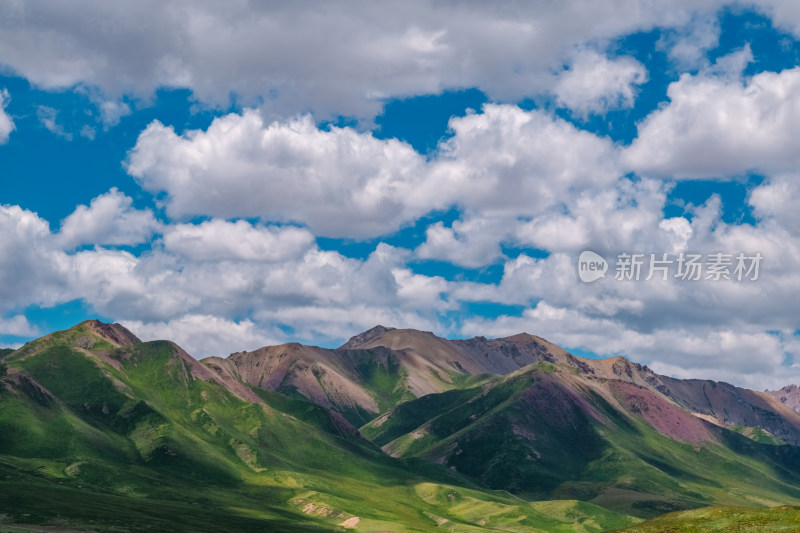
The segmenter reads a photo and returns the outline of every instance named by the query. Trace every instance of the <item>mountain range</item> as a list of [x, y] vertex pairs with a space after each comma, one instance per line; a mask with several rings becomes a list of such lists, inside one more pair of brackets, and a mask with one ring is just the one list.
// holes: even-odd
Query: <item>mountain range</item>
[[142, 342], [121, 325], [89, 321], [0, 353], [0, 524], [56, 526], [62, 531], [163, 531], [325, 531], [349, 529], [359, 531], [604, 531], [623, 528], [655, 532], [657, 524], [712, 523], [697, 513], [712, 512], [731, 520], [755, 514], [778, 526], [797, 517], [800, 499], [800, 396], [796, 387], [760, 393], [720, 382], [669, 378], [624, 358], [594, 359], [580, 358], [541, 338], [527, 333], [499, 339], [446, 340], [429, 332], [376, 326], [333, 350], [293, 343], [197, 361], [171, 341]]

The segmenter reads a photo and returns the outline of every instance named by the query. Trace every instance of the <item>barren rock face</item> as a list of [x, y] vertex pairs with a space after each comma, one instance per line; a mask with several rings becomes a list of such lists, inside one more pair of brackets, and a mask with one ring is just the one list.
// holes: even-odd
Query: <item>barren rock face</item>
[[774, 391], [765, 391], [765, 394], [777, 399], [794, 410], [800, 413], [800, 387], [793, 384]]
[[123, 347], [143, 342], [126, 328], [116, 323], [110, 324], [101, 322], [97, 320], [90, 320], [87, 324], [93, 332], [119, 347]]
[[373, 341], [380, 338], [386, 333], [395, 329], [391, 327], [385, 327], [381, 325], [378, 325], [366, 331], [352, 337], [338, 349], [356, 349], [365, 347]]

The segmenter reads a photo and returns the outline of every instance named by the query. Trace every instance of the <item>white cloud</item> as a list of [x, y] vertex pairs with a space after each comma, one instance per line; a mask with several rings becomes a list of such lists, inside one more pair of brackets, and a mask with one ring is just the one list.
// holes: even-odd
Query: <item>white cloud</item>
[[0, 145], [7, 143], [11, 132], [16, 128], [10, 116], [5, 111], [6, 108], [10, 99], [10, 95], [6, 89], [0, 89]]
[[[721, 220], [721, 202], [717, 196], [691, 211], [691, 222], [682, 216], [665, 219], [661, 216], [666, 191], [655, 181], [620, 182], [616, 188], [568, 204], [564, 213], [540, 215], [516, 225], [521, 237], [555, 252], [542, 260], [522, 255], [506, 261], [500, 283], [453, 283], [447, 296], [454, 301], [485, 301], [534, 307], [518, 316], [470, 317], [461, 325], [461, 335], [509, 335], [525, 330], [566, 346], [607, 355], [621, 354], [651, 365], [658, 371], [681, 377], [706, 377], [758, 388], [781, 386], [800, 379], [800, 369], [784, 366], [786, 356], [800, 357], [795, 336], [797, 305], [794, 295], [800, 288], [800, 240], [791, 224], [797, 223], [791, 208], [794, 191], [784, 182], [773, 179], [755, 190], [749, 200], [764, 219], [756, 225], [728, 225]], [[614, 281], [614, 256], [622, 251], [648, 253], [685, 251], [763, 254], [758, 282], [686, 282], [681, 280], [625, 282]], [[576, 274], [576, 259], [583, 247], [599, 251], [612, 261], [606, 279], [590, 284], [581, 283]], [[548, 220], [556, 220], [546, 232]]]
[[191, 131], [181, 135], [155, 121], [142, 133], [129, 156], [128, 170], [148, 191], [167, 193], [166, 206], [170, 216], [208, 215], [222, 218], [257, 217], [270, 221], [297, 222], [307, 225], [316, 235], [357, 238], [385, 235], [430, 211], [457, 205], [492, 216], [531, 216], [568, 201], [576, 190], [598, 189], [614, 182], [619, 173], [615, 145], [540, 111], [524, 111], [516, 106], [486, 105], [482, 113], [450, 120], [455, 135], [443, 144], [432, 161], [426, 161], [408, 145], [395, 140], [384, 141], [348, 128], [318, 129], [308, 116], [286, 122], [266, 123], [258, 112], [251, 110], [215, 119], [206, 131]]
[[164, 233], [164, 246], [166, 250], [194, 260], [221, 261], [234, 259], [272, 262], [298, 258], [313, 245], [315, 238], [308, 230], [292, 227], [276, 227], [254, 226], [244, 221], [230, 222], [216, 219], [198, 224], [178, 224], [167, 227]]
[[489, 216], [534, 216], [570, 200], [576, 192], [588, 189], [602, 189], [614, 183], [619, 175], [616, 149], [610, 141], [578, 129], [571, 124], [540, 111], [524, 111], [518, 107], [505, 105], [485, 105], [482, 113], [451, 119], [450, 126], [455, 134], [441, 146], [437, 157], [431, 166], [430, 177], [413, 193], [423, 198], [435, 198], [447, 205], [456, 204]]
[[569, 108], [585, 118], [592, 113], [603, 114], [610, 110], [633, 107], [636, 96], [636, 86], [645, 83], [648, 78], [646, 67], [632, 57], [619, 57], [610, 59], [591, 49], [580, 49], [576, 53], [568, 69], [559, 74], [554, 89], [558, 104]]
[[[648, 175], [671, 176], [678, 178], [726, 178], [752, 171], [775, 173], [795, 169], [800, 163], [800, 153], [796, 140], [800, 135], [800, 109], [796, 96], [800, 88], [800, 67], [779, 72], [763, 72], [744, 80], [726, 73], [716, 75], [704, 72], [694, 76], [685, 74], [668, 88], [669, 104], [648, 116], [639, 127], [639, 135], [625, 154], [626, 161], [634, 171]], [[724, 69], [739, 70], [739, 64]]]
[[[414, 274], [405, 265], [411, 252], [382, 244], [364, 261], [346, 258], [335, 252], [322, 251], [312, 246], [297, 228], [269, 228], [235, 225], [219, 228], [220, 224], [201, 224], [194, 228], [178, 227], [177, 232], [195, 236], [196, 250], [181, 240], [136, 257], [128, 252], [98, 248], [67, 255], [66, 273], [71, 289], [101, 314], [123, 320], [149, 324], [174, 321], [189, 315], [212, 315], [230, 320], [244, 316], [264, 317], [267, 310], [275, 311], [275, 320], [295, 309], [327, 309], [336, 314], [335, 323], [363, 321], [366, 316], [350, 309], [372, 308], [376, 316], [394, 313], [407, 316], [417, 313], [431, 315], [454, 307], [444, 296], [449, 286], [442, 278]], [[220, 228], [225, 235], [245, 235], [248, 242], [241, 243], [230, 253], [219, 248]], [[275, 246], [275, 251], [267, 253], [260, 247], [265, 243]], [[258, 322], [269, 329], [275, 325]], [[297, 329], [304, 325], [292, 323]], [[167, 227], [165, 236], [173, 230]]]
[[34, 326], [30, 324], [24, 315], [15, 315], [9, 318], [0, 318], [0, 335], [27, 337], [39, 335], [40, 331]]
[[125, 102], [109, 100], [99, 102], [98, 106], [100, 113], [101, 122], [106, 129], [119, 123], [122, 118], [131, 114], [132, 111], [129, 105]]
[[753, 208], [754, 215], [758, 218], [763, 219], [764, 223], [774, 223], [796, 235], [800, 233], [800, 211], [796, 208], [800, 200], [800, 177], [793, 173], [774, 175], [760, 185], [754, 188], [750, 193], [747, 201]]
[[167, 211], [173, 217], [201, 214], [223, 217], [259, 217], [273, 221], [293, 221], [307, 224], [316, 235], [362, 237], [378, 235], [395, 230], [404, 222], [422, 214], [428, 208], [418, 206], [409, 200], [412, 190], [424, 179], [424, 160], [408, 145], [395, 140], [380, 141], [368, 133], [359, 133], [349, 128], [331, 128], [327, 131], [319, 130], [308, 116], [286, 122], [265, 123], [259, 112], [250, 110], [241, 115], [232, 114], [214, 120], [207, 131], [192, 131], [179, 136], [171, 129], [155, 121], [141, 134], [129, 157], [128, 171], [148, 190], [168, 192]]
[[574, 192], [573, 198], [565, 199], [564, 205], [517, 225], [515, 231], [517, 240], [521, 243], [556, 252], [563, 251], [575, 252], [588, 248], [603, 252], [618, 251], [622, 249], [638, 249], [645, 246], [654, 246], [671, 252], [673, 248], [670, 238], [657, 229], [662, 217], [661, 213], [666, 197], [665, 185], [655, 180], [641, 180], [634, 182], [627, 179], [619, 179], [613, 186]]
[[775, 27], [792, 33], [796, 36], [800, 36], [800, 6], [792, 0], [751, 0], [751, 5], [753, 5], [770, 17]]
[[0, 312], [23, 308], [32, 304], [50, 304], [60, 300], [65, 295], [66, 286], [60, 274], [64, 259], [53, 242], [48, 223], [32, 212], [16, 206], [0, 205], [0, 284]]
[[442, 222], [437, 222], [429, 226], [426, 230], [426, 241], [418, 247], [415, 252], [418, 257], [424, 259], [435, 259], [470, 268], [476, 268], [495, 262], [503, 257], [499, 243], [507, 238], [514, 221], [505, 219], [469, 218], [463, 220], [457, 220], [449, 227], [445, 227]]
[[715, 12], [712, 16], [706, 16], [697, 18], [685, 26], [677, 27], [662, 34], [657, 43], [657, 48], [666, 51], [674, 66], [680, 71], [696, 70], [708, 65], [707, 53], [719, 44], [719, 39], [721, 30], [719, 21]]
[[203, 102], [227, 106], [231, 93], [250, 106], [262, 99], [269, 110], [283, 116], [310, 111], [322, 116], [374, 117], [387, 97], [436, 93], [446, 88], [479, 87], [495, 100], [513, 101], [548, 90], [553, 82], [552, 71], [562, 65], [577, 44], [614, 40], [620, 36], [653, 28], [683, 25], [702, 14], [715, 12], [725, 2], [718, 0], [659, 2], [644, 4], [636, 0], [506, 3], [501, 6], [479, 3], [444, 3], [427, 0], [381, 2], [380, 6], [364, 0], [336, 6], [239, 2], [221, 4], [205, 1], [176, 0], [169, 2], [106, 2], [83, 0], [78, 7], [33, 1], [9, 5], [0, 21], [0, 57], [5, 65], [34, 84], [51, 90], [93, 85], [113, 99], [124, 93], [147, 97], [158, 87], [187, 87]]
[[81, 127], [80, 134], [83, 137], [89, 140], [94, 140], [97, 132], [95, 128], [86, 124]]
[[[86, 97], [93, 105], [96, 109], [91, 111], [85, 110], [86, 115], [94, 116], [96, 121], [100, 123], [105, 131], [120, 123], [121, 119], [133, 113], [133, 110], [128, 102], [120, 98], [110, 98], [105, 95], [100, 87], [83, 85], [78, 85], [73, 91]], [[87, 124], [82, 127], [81, 135], [93, 140], [94, 136], [94, 127]], [[93, 130], [90, 135], [88, 130]]]
[[144, 341], [161, 340], [173, 341], [197, 359], [212, 356], [225, 357], [234, 351], [246, 350], [250, 351], [261, 347], [280, 343], [276, 338], [265, 334], [263, 328], [248, 319], [236, 321], [210, 315], [189, 314], [169, 321], [148, 323], [132, 320], [123, 321], [122, 324]]
[[134, 245], [144, 242], [160, 227], [151, 210], [138, 210], [132, 207], [133, 200], [115, 188], [111, 188], [109, 192], [94, 198], [89, 206], [79, 205], [73, 213], [63, 220], [58, 237], [61, 245], [67, 250], [86, 244], [103, 245]]
[[70, 141], [72, 140], [72, 134], [66, 131], [63, 126], [57, 122], [59, 111], [55, 108], [39, 105], [41, 106], [37, 106], [37, 118], [42, 125], [49, 131], [55, 135]]

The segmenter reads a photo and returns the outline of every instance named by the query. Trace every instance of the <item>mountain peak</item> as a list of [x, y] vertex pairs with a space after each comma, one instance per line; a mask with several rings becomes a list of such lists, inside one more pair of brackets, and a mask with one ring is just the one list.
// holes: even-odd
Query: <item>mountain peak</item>
[[523, 342], [528, 341], [538, 341], [543, 340], [542, 338], [525, 332], [522, 332], [503, 338], [510, 341], [519, 341]]
[[98, 320], [88, 320], [75, 327], [84, 326], [93, 333], [119, 347], [124, 347], [143, 342], [126, 328], [120, 324], [114, 323], [105, 323]]
[[351, 337], [346, 343], [342, 345], [339, 349], [357, 349], [362, 347], [381, 337], [387, 332], [397, 329], [392, 327], [387, 327], [380, 325], [373, 326], [373, 328]]

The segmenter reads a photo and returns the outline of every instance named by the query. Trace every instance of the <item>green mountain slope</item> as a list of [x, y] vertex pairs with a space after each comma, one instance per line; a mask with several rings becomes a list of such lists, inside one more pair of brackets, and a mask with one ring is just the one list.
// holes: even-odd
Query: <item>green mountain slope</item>
[[620, 531], [627, 533], [727, 533], [733, 531], [743, 533], [767, 533], [778, 532], [787, 533], [796, 532], [800, 526], [800, 507], [781, 506], [767, 509], [757, 509], [716, 507], [687, 511], [671, 513]]
[[468, 531], [490, 528], [502, 531], [600, 531], [634, 524], [635, 518], [577, 501], [531, 503], [507, 493], [487, 490], [461, 473], [416, 458], [393, 459], [359, 436], [342, 417], [308, 401], [256, 388], [197, 362], [172, 342], [141, 342], [123, 328], [90, 320], [64, 332], [57, 332], [4, 355], [0, 361], [0, 523], [50, 523], [102, 531], [263, 531], [342, 530], [340, 523], [360, 531], [431, 531], [435, 530]]
[[405, 403], [361, 428], [363, 434], [396, 457], [417, 457], [440, 463], [476, 479], [490, 488], [508, 490], [529, 499], [576, 498], [637, 516], [648, 517], [670, 511], [712, 505], [771, 505], [800, 503], [800, 447], [759, 442], [701, 419], [651, 388], [624, 380], [594, 376], [567, 365], [542, 363], [469, 389], [427, 396]]

